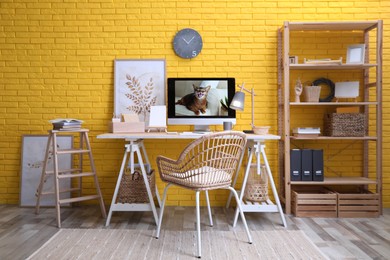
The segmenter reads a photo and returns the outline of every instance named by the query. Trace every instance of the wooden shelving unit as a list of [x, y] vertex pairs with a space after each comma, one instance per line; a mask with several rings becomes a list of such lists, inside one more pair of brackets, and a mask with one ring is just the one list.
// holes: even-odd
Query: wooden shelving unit
[[[279, 103], [278, 110], [279, 114], [278, 133], [282, 138], [279, 144], [279, 167], [280, 193], [285, 204], [286, 213], [291, 214], [292, 186], [302, 186], [353, 185], [367, 187], [371, 185], [375, 185], [376, 192], [379, 196], [380, 214], [382, 209], [382, 55], [383, 21], [378, 21], [346, 22], [285, 22], [278, 32], [278, 87]], [[318, 182], [310, 181], [290, 181], [290, 156], [291, 142], [303, 142], [307, 141], [316, 142], [317, 140], [322, 142], [339, 140], [359, 142], [363, 142], [363, 164], [360, 176], [350, 177], [341, 177], [328, 176], [325, 170], [325, 181]], [[294, 40], [289, 33], [294, 31], [305, 32], [341, 32], [346, 31], [356, 33], [361, 33], [362, 41], [366, 45], [365, 64], [289, 64], [290, 48], [290, 40]], [[370, 108], [375, 110], [376, 123], [370, 125], [366, 119], [366, 136], [360, 137], [344, 137], [322, 136], [308, 138], [294, 137], [291, 132], [291, 113], [290, 108], [305, 108], [318, 107], [331, 108], [337, 106], [359, 106], [368, 120], [374, 114], [369, 112]], [[331, 73], [341, 71], [362, 73], [364, 93], [361, 101], [357, 102], [291, 102], [290, 93], [293, 89], [291, 82], [296, 82], [291, 77], [290, 71], [312, 71], [319, 70]], [[369, 175], [369, 165], [375, 165], [376, 172], [375, 177]], [[375, 149], [375, 162], [369, 155], [369, 149]], [[375, 100], [370, 99], [370, 90], [375, 88]], [[375, 49], [375, 53], [369, 53], [370, 45], [373, 41], [376, 46], [370, 49]], [[370, 148], [369, 143], [374, 143], [376, 148]], [[375, 63], [369, 63], [371, 57]], [[370, 33], [377, 33], [374, 37]], [[344, 44], [354, 44], [348, 42]]]

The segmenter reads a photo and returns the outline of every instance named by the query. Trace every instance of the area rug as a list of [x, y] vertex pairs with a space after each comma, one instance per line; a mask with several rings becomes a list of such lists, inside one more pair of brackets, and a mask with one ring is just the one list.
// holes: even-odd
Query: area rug
[[[196, 231], [166, 231], [162, 230], [159, 239], [154, 238], [154, 230], [95, 229], [61, 229], [48, 241], [32, 255], [27, 259], [100, 259], [104, 260], [113, 259], [193, 259], [196, 253]], [[224, 260], [229, 259], [328, 259], [322, 253], [308, 238], [302, 231], [284, 230], [274, 231], [250, 231], [253, 238], [253, 244], [248, 244], [245, 231], [202, 231], [202, 259]]]

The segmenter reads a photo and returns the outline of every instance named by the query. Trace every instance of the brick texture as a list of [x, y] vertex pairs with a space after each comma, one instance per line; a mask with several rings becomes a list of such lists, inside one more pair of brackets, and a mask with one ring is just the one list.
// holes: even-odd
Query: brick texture
[[[141, 1], [105, 0], [68, 1], [64, 3], [57, 1], [1, 0], [0, 8], [0, 203], [15, 204], [19, 202], [21, 151], [22, 136], [28, 134], [46, 134], [51, 127], [47, 120], [60, 117], [80, 118], [91, 131], [90, 135], [99, 178], [106, 203], [110, 203], [123, 153], [123, 141], [99, 140], [95, 136], [106, 131], [113, 112], [114, 58], [141, 59], [165, 58], [167, 77], [200, 77], [204, 76], [235, 77], [238, 83], [246, 82], [246, 86], [254, 88], [257, 94], [255, 102], [255, 125], [271, 125], [271, 133], [277, 134], [277, 31], [285, 20], [295, 21], [384, 20], [383, 73], [384, 117], [384, 133], [390, 130], [390, 107], [386, 101], [390, 99], [390, 67], [389, 16], [390, 0], [369, 1], [369, 5], [364, 1], [275, 1], [215, 1], [211, 0], [185, 1], [176, 0], [166, 1], [145, 0]], [[360, 41], [355, 35], [337, 34], [328, 38], [318, 35], [313, 42], [304, 34], [299, 35], [291, 51], [301, 59], [305, 55], [309, 58], [328, 56], [332, 58], [345, 57], [346, 46], [341, 39]], [[202, 53], [193, 60], [184, 60], [175, 55], [172, 46], [173, 37], [178, 30], [188, 27], [200, 31], [204, 41]], [[185, 145], [185, 141], [145, 141], [154, 168], [157, 154], [175, 157]], [[384, 205], [390, 207], [390, 139], [385, 133], [383, 147], [384, 177]], [[194, 194], [172, 187], [167, 199], [170, 205], [194, 205]], [[268, 142], [267, 152], [277, 183], [277, 142]], [[306, 72], [298, 76], [306, 81], [325, 76], [346, 80], [356, 75], [325, 75], [320, 72]], [[248, 129], [250, 121], [250, 109], [237, 113], [237, 130]], [[353, 145], [352, 152], [345, 154], [331, 164], [342, 165], [344, 160], [360, 158], [359, 145]], [[211, 197], [213, 205], [225, 205], [227, 192], [212, 192]], [[319, 119], [313, 112], [304, 110], [305, 116], [297, 116], [301, 123]], [[345, 172], [355, 171], [361, 162], [345, 167]], [[191, 130], [188, 126], [169, 127], [173, 131]], [[158, 179], [158, 187], [162, 193], [163, 183]], [[87, 181], [85, 193], [90, 192]]]

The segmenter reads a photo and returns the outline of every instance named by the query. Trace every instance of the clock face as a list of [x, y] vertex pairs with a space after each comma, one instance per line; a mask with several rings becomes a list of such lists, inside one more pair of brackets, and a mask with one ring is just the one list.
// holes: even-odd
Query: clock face
[[193, 58], [195, 57], [201, 52], [203, 44], [202, 39], [199, 33], [193, 29], [187, 28], [179, 31], [176, 35], [173, 41], [173, 47], [176, 54], [181, 57], [187, 59]]

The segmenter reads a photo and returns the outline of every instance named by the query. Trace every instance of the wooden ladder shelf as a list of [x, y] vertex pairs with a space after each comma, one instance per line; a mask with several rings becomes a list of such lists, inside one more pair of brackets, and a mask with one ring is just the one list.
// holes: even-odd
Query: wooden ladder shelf
[[[80, 129], [78, 130], [64, 131], [54, 130], [50, 130], [46, 150], [40, 183], [37, 190], [36, 214], [39, 214], [41, 196], [53, 194], [55, 195], [55, 202], [57, 217], [57, 226], [61, 228], [61, 222], [60, 209], [61, 205], [89, 200], [97, 199], [100, 204], [102, 216], [106, 219], [106, 212], [102, 194], [99, 185], [96, 173], [96, 170], [88, 137], [89, 129]], [[79, 149], [69, 149], [59, 150], [57, 144], [57, 135], [60, 133], [75, 134], [79, 133]], [[62, 170], [59, 169], [59, 161], [62, 154], [78, 155], [78, 167]], [[96, 188], [96, 195], [82, 195], [82, 177], [93, 177], [94, 184]], [[76, 178], [77, 186], [66, 190], [60, 190], [60, 180], [68, 179], [72, 180]], [[47, 192], [43, 192], [43, 188], [49, 175], [54, 175], [54, 191]], [[88, 154], [91, 171], [87, 172], [83, 172], [83, 154]], [[65, 198], [61, 198], [59, 194], [65, 192], [73, 192], [77, 193], [77, 197]], [[48, 170], [48, 163], [53, 159], [53, 169]]]

